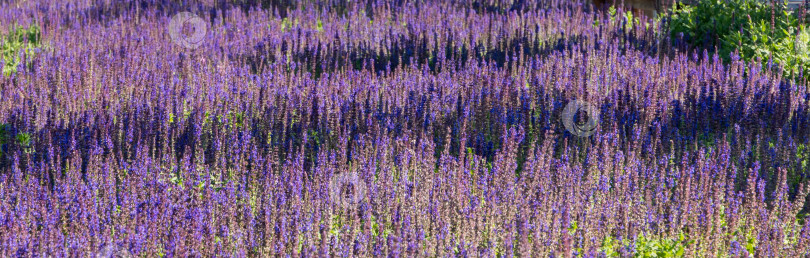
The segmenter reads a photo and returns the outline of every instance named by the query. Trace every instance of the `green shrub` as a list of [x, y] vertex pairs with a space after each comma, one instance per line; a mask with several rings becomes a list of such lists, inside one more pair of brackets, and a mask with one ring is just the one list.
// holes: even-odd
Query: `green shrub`
[[785, 75], [792, 77], [798, 73], [800, 67], [806, 70], [810, 67], [810, 59], [807, 52], [808, 32], [789, 9], [784, 2], [773, 3], [769, 1], [747, 0], [699, 0], [693, 5], [681, 5], [673, 9], [670, 21], [670, 32], [672, 36], [677, 37], [683, 34], [685, 40], [693, 46], [698, 47], [705, 47], [712, 51], [716, 49], [718, 54], [728, 62], [732, 52], [738, 51], [741, 58], [746, 61], [757, 60], [764, 62], [771, 60], [785, 67]]
[[4, 64], [1, 72], [6, 75], [16, 72], [21, 60], [19, 60], [19, 51], [24, 51], [27, 56], [33, 56], [34, 50], [41, 47], [41, 33], [39, 27], [35, 24], [25, 28], [23, 27], [13, 26], [7, 35], [0, 37], [0, 56]]

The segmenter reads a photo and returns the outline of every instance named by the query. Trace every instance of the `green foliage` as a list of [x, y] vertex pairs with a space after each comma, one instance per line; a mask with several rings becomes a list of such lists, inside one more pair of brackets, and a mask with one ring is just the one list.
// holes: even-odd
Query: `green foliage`
[[577, 221], [572, 221], [569, 226], [568, 230], [569, 234], [574, 235], [578, 228], [578, 224]]
[[34, 50], [42, 47], [40, 28], [35, 24], [26, 28], [13, 25], [8, 34], [0, 37], [0, 57], [4, 63], [2, 73], [6, 76], [17, 71], [17, 67], [22, 63], [19, 59], [19, 51], [23, 51], [29, 57], [34, 55]]
[[17, 134], [15, 138], [18, 145], [25, 147], [29, 147], [31, 143], [31, 135], [28, 133], [19, 133], [21, 134]]
[[[810, 29], [805, 24], [801, 24], [797, 30], [799, 31], [795, 41], [795, 51], [796, 61], [797, 67], [800, 67], [805, 70], [810, 69]], [[804, 73], [810, 72], [809, 71]]]
[[[633, 15], [632, 11], [618, 12], [614, 6], [610, 6], [607, 12], [610, 24], [614, 24], [618, 22], [623, 22], [624, 26], [624, 29], [629, 31], [633, 29], [635, 24], [641, 24], [639, 18]], [[599, 27], [600, 25], [599, 19], [595, 19], [594, 22], [593, 27]], [[649, 26], [649, 24], [646, 25]]]
[[772, 4], [768, 1], [746, 0], [700, 0], [692, 6], [681, 5], [674, 9], [671, 16], [670, 30], [671, 36], [678, 37], [682, 33], [685, 40], [693, 46], [704, 47], [713, 52], [716, 47], [717, 52], [725, 61], [729, 61], [731, 54], [737, 51], [741, 58], [746, 61], [757, 60], [764, 62], [771, 60], [785, 67], [785, 75], [791, 77], [796, 76], [800, 67], [806, 69], [810, 68], [810, 58], [807, 51], [808, 31], [788, 9], [784, 2]]
[[[685, 233], [680, 233], [677, 239], [661, 238], [649, 238], [643, 234], [639, 234], [634, 243], [635, 248], [634, 257], [684, 257], [684, 253], [688, 245], [692, 244], [695, 241], [687, 239]], [[622, 246], [630, 243], [624, 243], [608, 235], [603, 241], [599, 250], [608, 257], [618, 257], [621, 255], [618, 251]]]
[[[173, 184], [175, 185], [182, 190], [184, 189], [184, 181], [183, 177], [173, 173], [170, 178], [169, 181]], [[169, 188], [169, 191], [171, 191], [171, 188]]]
[[8, 148], [11, 144], [20, 147], [26, 153], [33, 153], [33, 145], [32, 147], [33, 138], [31, 134], [26, 132], [22, 132], [14, 134], [10, 124], [0, 124], [0, 158], [2, 158], [4, 154], [4, 149]]
[[693, 242], [692, 240], [687, 241], [684, 234], [682, 232], [677, 239], [668, 239], [648, 238], [642, 234], [636, 239], [636, 250], [635, 257], [683, 257], [686, 246]]
[[15, 138], [15, 140], [16, 144], [22, 148], [23, 148], [24, 152], [27, 153], [33, 153], [32, 142], [32, 137], [30, 133], [24, 133], [18, 133]]
[[283, 18], [280, 24], [281, 28], [281, 32], [285, 32], [287, 28], [292, 28], [298, 26], [299, 22], [298, 19], [290, 20], [287, 18]]
[[797, 159], [800, 163], [800, 170], [803, 171], [810, 171], [810, 164], [808, 164], [808, 160], [810, 160], [810, 147], [807, 146], [803, 144], [799, 144], [797, 148]]
[[603, 240], [601, 247], [598, 249], [608, 257], [617, 257], [621, 254], [617, 251], [621, 245], [621, 242], [609, 235]]

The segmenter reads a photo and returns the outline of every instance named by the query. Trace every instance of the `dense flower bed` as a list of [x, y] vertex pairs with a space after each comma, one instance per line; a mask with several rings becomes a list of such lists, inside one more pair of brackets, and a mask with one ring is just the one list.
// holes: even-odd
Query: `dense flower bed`
[[[17, 71], [0, 77], [0, 256], [85, 256], [95, 254], [140, 256], [468, 256], [599, 256], [667, 254], [691, 256], [805, 256], [810, 248], [810, 221], [804, 219], [810, 154], [810, 91], [756, 64], [670, 48], [657, 22], [606, 15], [577, 2], [445, 1], [391, 1], [258, 4], [216, 1], [189, 6], [151, 1], [107, 3], [100, 1], [0, 3], [0, 24], [39, 25], [42, 47], [20, 51]], [[587, 135], [566, 127], [567, 118], [582, 127], [583, 114], [564, 112], [569, 103], [590, 103], [595, 128]], [[194, 38], [169, 27], [182, 11], [204, 37]]]

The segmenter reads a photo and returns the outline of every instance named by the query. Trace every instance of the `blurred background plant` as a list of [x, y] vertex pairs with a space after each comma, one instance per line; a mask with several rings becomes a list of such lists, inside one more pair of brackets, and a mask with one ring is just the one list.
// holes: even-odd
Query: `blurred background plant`
[[670, 33], [675, 38], [681, 38], [694, 47], [703, 47], [712, 52], [716, 51], [725, 61], [730, 61], [733, 52], [737, 54], [745, 61], [758, 60], [766, 64], [771, 60], [784, 68], [784, 75], [789, 78], [794, 78], [810, 66], [807, 49], [808, 37], [805, 25], [801, 24], [797, 15], [801, 12], [789, 9], [787, 3], [782, 1], [735, 0], [700, 0], [691, 5], [679, 5], [672, 9], [672, 13], [670, 21]]

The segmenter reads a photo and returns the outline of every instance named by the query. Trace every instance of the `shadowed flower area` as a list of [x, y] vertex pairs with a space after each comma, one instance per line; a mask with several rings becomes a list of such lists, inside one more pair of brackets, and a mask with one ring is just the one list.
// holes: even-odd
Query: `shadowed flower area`
[[37, 35], [15, 41], [14, 62], [0, 62], [6, 73], [0, 74], [0, 256], [5, 257], [206, 257], [339, 256], [444, 257], [451, 256], [494, 257], [713, 256], [804, 257], [810, 249], [810, 220], [806, 220], [810, 159], [810, 92], [803, 82], [787, 79], [769, 65], [684, 47], [679, 38], [670, 38], [663, 22], [616, 10], [605, 12], [581, 1], [390, 1], [201, 1], [188, 6], [175, 1], [27, 1], [0, 1], [0, 35]]

